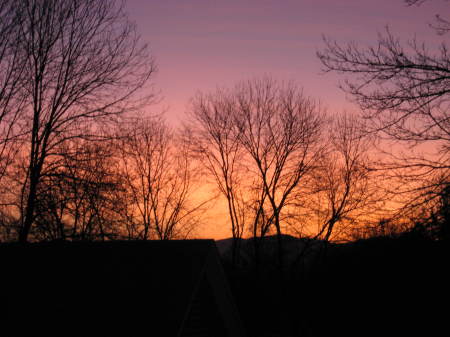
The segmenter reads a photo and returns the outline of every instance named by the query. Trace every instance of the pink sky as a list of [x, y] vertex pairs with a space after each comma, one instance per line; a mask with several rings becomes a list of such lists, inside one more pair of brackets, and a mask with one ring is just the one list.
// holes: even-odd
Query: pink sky
[[[183, 119], [188, 101], [198, 90], [209, 91], [218, 86], [231, 86], [238, 81], [257, 76], [268, 74], [277, 79], [293, 80], [303, 87], [306, 94], [321, 100], [330, 112], [355, 109], [336, 86], [340, 78], [335, 74], [321, 74], [321, 65], [316, 56], [316, 51], [323, 47], [322, 34], [342, 42], [355, 41], [365, 46], [376, 43], [377, 33], [383, 31], [388, 24], [392, 33], [405, 41], [415, 36], [432, 46], [441, 40], [428, 25], [437, 13], [447, 13], [450, 4], [444, 0], [429, 0], [420, 7], [407, 7], [402, 0], [128, 0], [126, 4], [130, 19], [135, 21], [143, 40], [148, 43], [160, 70], [154, 79], [155, 87], [162, 92], [164, 106], [168, 107], [167, 119], [174, 124]], [[211, 227], [204, 235], [216, 237], [230, 236]]]
[[401, 0], [213, 0], [127, 0], [127, 8], [130, 18], [135, 21], [144, 41], [148, 43], [157, 62], [159, 70], [154, 82], [164, 97], [164, 104], [169, 107], [168, 114], [169, 120], [174, 121], [182, 118], [187, 103], [197, 90], [207, 91], [219, 86], [231, 86], [237, 81], [265, 74], [269, 74], [278, 79], [296, 80], [307, 94], [319, 99], [331, 109], [351, 109], [342, 92], [337, 89], [338, 77], [334, 74], [321, 74], [321, 65], [316, 56], [316, 51], [323, 47], [322, 38], [323, 34], [341, 41], [353, 40], [365, 44], [371, 44], [376, 40], [377, 32], [382, 32], [387, 24], [393, 33], [405, 39], [411, 38], [415, 34], [419, 38], [433, 43], [437, 38], [427, 24], [433, 21], [433, 15], [449, 10], [448, 2], [444, 0], [431, 0], [419, 7], [407, 7]]

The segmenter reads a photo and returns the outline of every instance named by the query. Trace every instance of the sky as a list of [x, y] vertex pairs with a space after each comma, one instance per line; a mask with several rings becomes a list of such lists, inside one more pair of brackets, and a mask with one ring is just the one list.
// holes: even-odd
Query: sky
[[448, 2], [444, 0], [430, 0], [421, 6], [407, 7], [402, 0], [183, 0], [127, 0], [126, 7], [130, 19], [135, 22], [144, 42], [148, 43], [158, 66], [158, 72], [154, 79], [154, 85], [163, 98], [163, 106], [167, 108], [167, 116], [170, 121], [176, 122], [182, 119], [190, 98], [198, 91], [208, 92], [218, 87], [229, 87], [242, 80], [264, 75], [270, 75], [279, 80], [294, 80], [304, 89], [305, 93], [321, 101], [332, 110], [355, 109], [337, 87], [339, 77], [335, 74], [325, 74], [316, 54], [323, 46], [323, 35], [343, 42], [352, 41], [368, 45], [376, 41], [378, 32], [383, 32], [387, 24], [395, 35], [407, 40], [415, 36], [432, 44], [438, 38], [427, 24], [433, 22], [434, 15], [448, 10]]
[[[394, 35], [405, 41], [414, 37], [432, 46], [437, 44], [440, 39], [429, 26], [436, 14], [447, 12], [449, 8], [448, 0], [429, 0], [421, 6], [407, 7], [402, 0], [126, 0], [126, 8], [130, 19], [135, 22], [143, 40], [148, 44], [158, 66], [158, 72], [152, 81], [163, 99], [161, 105], [150, 107], [154, 111], [166, 109], [167, 120], [175, 126], [183, 119], [189, 101], [198, 91], [209, 92], [218, 87], [230, 87], [239, 81], [268, 74], [278, 80], [292, 80], [302, 87], [307, 95], [320, 100], [330, 112], [352, 111], [357, 109], [338, 88], [339, 80], [344, 79], [336, 74], [325, 73], [315, 53], [324, 47], [323, 35], [343, 43], [353, 41], [363, 46], [375, 44], [378, 33], [383, 32], [387, 26]], [[228, 235], [211, 227], [211, 232], [205, 232], [207, 236], [220, 237]]]

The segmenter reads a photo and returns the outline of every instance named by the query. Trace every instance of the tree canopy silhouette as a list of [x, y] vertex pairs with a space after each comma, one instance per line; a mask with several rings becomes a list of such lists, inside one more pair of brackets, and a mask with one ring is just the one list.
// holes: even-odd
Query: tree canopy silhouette
[[[4, 51], [1, 60], [2, 81], [7, 89], [6, 94], [2, 94], [0, 106], [5, 107], [10, 96], [22, 102], [21, 109], [16, 115], [7, 108], [2, 108], [4, 120], [13, 120], [11, 133], [20, 138], [24, 172], [20, 182], [20, 201], [18, 205], [20, 216], [19, 241], [26, 242], [35, 218], [36, 202], [42, 177], [51, 175], [65, 154], [60, 152], [61, 146], [71, 140], [78, 138], [93, 140], [101, 138], [101, 126], [127, 110], [138, 107], [147, 102], [151, 95], [136, 95], [146, 84], [155, 70], [155, 65], [146, 45], [141, 43], [134, 24], [126, 17], [123, 1], [83, 0], [26, 0], [20, 2], [4, 1], [1, 10], [7, 13], [8, 29], [1, 28], [3, 33], [0, 42], [0, 50]], [[19, 79], [8, 83], [8, 66], [14, 62], [11, 73]]]
[[[368, 121], [366, 131], [380, 135], [382, 139], [407, 146], [407, 151], [390, 151], [391, 159], [389, 163], [385, 162], [380, 168], [384, 169], [389, 177], [400, 178], [403, 184], [396, 186], [397, 191], [406, 192], [414, 196], [408, 200], [408, 207], [414, 207], [438, 196], [444, 185], [448, 184], [450, 171], [450, 117], [449, 113], [450, 83], [450, 57], [446, 40], [450, 27], [450, 22], [438, 15], [431, 27], [442, 38], [442, 42], [437, 46], [432, 47], [414, 38], [404, 44], [387, 28], [384, 34], [379, 34], [376, 44], [365, 48], [353, 42], [342, 44], [325, 37], [325, 48], [317, 53], [326, 71], [334, 71], [346, 77], [340, 87], [351, 96], [361, 109], [363, 117]], [[421, 5], [424, 1], [404, 1], [409, 5]]]

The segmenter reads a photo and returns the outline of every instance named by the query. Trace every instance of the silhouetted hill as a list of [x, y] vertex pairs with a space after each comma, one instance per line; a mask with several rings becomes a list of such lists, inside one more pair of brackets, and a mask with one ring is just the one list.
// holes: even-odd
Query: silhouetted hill
[[[312, 254], [306, 257], [310, 268], [302, 268], [302, 263], [291, 263], [283, 278], [283, 285], [280, 284], [276, 269], [266, 272], [270, 266], [275, 264], [274, 256], [263, 251], [267, 259], [261, 268], [267, 268], [257, 275], [251, 264], [242, 264], [235, 270], [227, 268], [244, 320], [251, 335], [257, 336], [265, 331], [294, 336], [411, 336], [415, 335], [432, 336], [443, 336], [448, 333], [447, 320], [450, 278], [447, 274], [449, 250], [448, 244], [409, 235], [395, 237], [381, 237], [346, 243], [329, 245], [326, 250], [319, 250], [320, 242], [312, 242], [287, 236], [283, 237], [289, 262], [295, 261], [295, 254], [306, 245], [312, 247]], [[221, 240], [216, 244], [227, 262], [231, 240]], [[269, 251], [276, 249], [276, 237], [268, 237], [263, 240], [265, 248]], [[243, 256], [246, 257], [245, 247], [251, 247], [252, 240], [242, 240]]]
[[[282, 235], [283, 248], [283, 252], [285, 260], [288, 265], [293, 262], [300, 254], [304, 254], [306, 260], [316, 252], [317, 252], [323, 242], [318, 240], [314, 241], [309, 239], [301, 238], [297, 238], [290, 235]], [[276, 256], [278, 247], [278, 241], [277, 236], [272, 235], [257, 239], [258, 248], [261, 256], [260, 257], [263, 262], [272, 263], [275, 256]], [[255, 242], [253, 238], [249, 238], [247, 239], [239, 239], [240, 251], [240, 264], [247, 265], [251, 265], [255, 254]], [[233, 238], [227, 238], [227, 239], [217, 240], [216, 245], [222, 258], [226, 260], [231, 260]]]

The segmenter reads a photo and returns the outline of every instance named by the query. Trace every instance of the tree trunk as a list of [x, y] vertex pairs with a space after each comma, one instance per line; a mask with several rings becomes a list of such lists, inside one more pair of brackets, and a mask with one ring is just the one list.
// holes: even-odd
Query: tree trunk
[[30, 173], [31, 178], [30, 181], [30, 189], [28, 195], [27, 202], [24, 219], [21, 226], [19, 236], [19, 243], [27, 243], [29, 234], [30, 233], [33, 222], [37, 189], [38, 181], [36, 173]]

